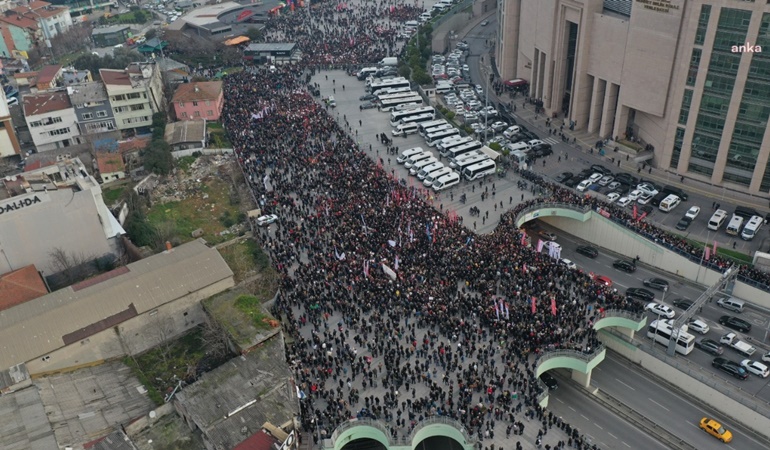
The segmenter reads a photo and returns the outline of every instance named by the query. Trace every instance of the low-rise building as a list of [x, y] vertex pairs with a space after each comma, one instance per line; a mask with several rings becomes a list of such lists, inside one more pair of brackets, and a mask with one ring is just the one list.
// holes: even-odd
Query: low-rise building
[[21, 150], [13, 123], [10, 110], [8, 106], [4, 91], [0, 88], [0, 158], [20, 154]]
[[15, 20], [0, 14], [0, 53], [9, 57], [28, 57], [28, 52], [33, 49], [36, 41], [39, 30], [36, 22], [29, 19], [19, 20]]
[[126, 168], [120, 153], [100, 153], [102, 152], [96, 154], [96, 158], [99, 176], [104, 184], [126, 178]]
[[70, 146], [80, 144], [80, 133], [74, 109], [66, 92], [44, 92], [35, 94], [23, 96], [23, 109], [26, 121], [33, 141], [38, 152], [42, 152]]
[[109, 132], [118, 130], [106, 90], [104, 84], [100, 82], [90, 82], [66, 87], [67, 91], [75, 112], [81, 136], [82, 135], [91, 135]]
[[223, 87], [222, 81], [210, 81], [208, 82], [195, 82], [180, 84], [173, 96], [172, 103], [177, 120], [194, 120], [205, 119], [211, 121], [218, 121], [224, 104]]
[[145, 62], [141, 63], [133, 63], [124, 70], [101, 69], [100, 74], [107, 91], [117, 126], [119, 130], [127, 131], [139, 128], [148, 128], [152, 123], [152, 115], [157, 112], [165, 112], [165, 100], [162, 85], [161, 72], [156, 63], [152, 62]]
[[63, 67], [60, 65], [45, 65], [38, 73], [36, 86], [39, 91], [43, 91], [53, 89], [59, 86], [59, 82], [62, 80], [63, 74]]
[[91, 72], [87, 69], [81, 70], [76, 69], [73, 67], [66, 67], [62, 69], [61, 77], [61, 81], [64, 86], [69, 86], [75, 84], [79, 84], [83, 83], [92, 82], [93, 80]]
[[34, 21], [37, 25], [40, 31], [42, 38], [49, 40], [54, 38], [59, 34], [69, 30], [73, 23], [70, 13], [69, 8], [65, 6], [58, 6], [39, 0], [33, 0], [27, 4], [18, 6], [7, 11], [6, 16], [19, 21], [14, 16], [25, 18]]
[[95, 47], [105, 47], [116, 46], [114, 45], [125, 43], [131, 33], [131, 27], [127, 25], [110, 25], [112, 26], [98, 27], [93, 30], [91, 36]]
[[203, 120], [190, 120], [186, 121], [174, 122], [166, 125], [164, 138], [173, 151], [193, 149], [203, 149], [206, 145], [206, 122]]
[[252, 61], [257, 64], [262, 64], [266, 63], [279, 64], [295, 62], [301, 60], [301, 52], [296, 43], [250, 43], [244, 51], [244, 59]]

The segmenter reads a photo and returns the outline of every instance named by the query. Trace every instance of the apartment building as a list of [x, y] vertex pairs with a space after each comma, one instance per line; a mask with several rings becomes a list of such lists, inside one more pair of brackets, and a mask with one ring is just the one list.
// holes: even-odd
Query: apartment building
[[118, 130], [115, 119], [104, 84], [100, 82], [91, 82], [67, 86], [67, 92], [75, 112], [80, 134], [85, 135], [91, 135], [109, 132]]
[[123, 132], [148, 127], [152, 124], [152, 115], [157, 112], [165, 111], [165, 101], [163, 93], [160, 69], [154, 61], [144, 63], [133, 63], [124, 70], [104, 69], [100, 70], [102, 81], [105, 85], [114, 116], [117, 128]]
[[80, 144], [80, 133], [74, 108], [66, 92], [59, 91], [57, 92], [45, 92], [24, 96], [22, 104], [25, 117], [31, 136], [38, 152], [48, 151]]
[[224, 104], [223, 90], [221, 81], [212, 81], [210, 82], [196, 82], [180, 84], [177, 89], [172, 99], [172, 104], [177, 120], [198, 120], [205, 119], [209, 121], [218, 121]]

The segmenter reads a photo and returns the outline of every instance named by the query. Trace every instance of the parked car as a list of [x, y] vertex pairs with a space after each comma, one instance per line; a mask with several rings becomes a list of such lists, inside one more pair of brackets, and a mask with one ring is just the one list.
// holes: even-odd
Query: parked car
[[592, 181], [588, 179], [582, 181], [577, 185], [576, 190], [579, 192], [583, 192], [587, 190], [588, 190], [592, 183]]
[[668, 281], [660, 278], [656, 278], [648, 278], [642, 281], [645, 286], [660, 290], [667, 290], [669, 285]]
[[689, 218], [693, 220], [697, 217], [700, 211], [700, 207], [696, 206], [692, 206], [685, 214], [685, 217]]
[[614, 177], [610, 175], [604, 175], [598, 182], [598, 184], [602, 186], [606, 186], [614, 180]]
[[742, 332], [750, 332], [752, 325], [746, 321], [736, 317], [727, 315], [719, 317], [719, 323], [729, 328]]
[[374, 103], [370, 101], [368, 101], [361, 104], [360, 107], [362, 110], [367, 109], [372, 109], [377, 107], [378, 106]]
[[632, 273], [636, 271], [636, 266], [633, 262], [625, 260], [618, 259], [613, 262], [613, 266], [614, 268], [628, 273]]
[[637, 288], [631, 287], [626, 290], [626, 297], [642, 301], [650, 302], [650, 301], [654, 300], [654, 294], [650, 291], [646, 289], [642, 288]]
[[597, 249], [596, 248], [591, 246], [583, 245], [584, 246], [579, 246], [576, 248], [576, 252], [583, 255], [593, 259], [597, 257], [599, 253]]
[[572, 172], [562, 172], [562, 173], [558, 175], [555, 179], [555, 181], [561, 183], [570, 178], [574, 175], [573, 174]]
[[692, 222], [692, 219], [688, 217], [685, 216], [680, 219], [675, 226], [677, 230], [684, 231], [688, 229]]
[[616, 202], [618, 206], [625, 207], [632, 203], [632, 200], [627, 197], [621, 197], [621, 198], [616, 201], [618, 202]]
[[597, 164], [594, 164], [590, 166], [591, 171], [600, 173], [603, 175], [607, 175], [611, 173], [611, 170], [601, 165]]
[[703, 417], [699, 423], [699, 427], [706, 432], [716, 438], [725, 443], [731, 442], [733, 436], [731, 432], [727, 430], [719, 423], [712, 419], [705, 417]]
[[712, 366], [732, 376], [741, 380], [745, 380], [748, 378], [748, 374], [747, 370], [742, 367], [738, 364], [726, 358], [721, 357], [717, 357], [712, 361]]
[[724, 350], [720, 343], [712, 339], [704, 338], [695, 342], [695, 347], [713, 355], [718, 356], [723, 354]]
[[607, 199], [609, 202], [613, 202], [617, 201], [620, 197], [620, 196], [621, 195], [616, 192], [610, 192], [610, 193], [606, 195]]
[[360, 101], [368, 101], [376, 99], [377, 97], [376, 95], [369, 93], [370, 94], [366, 94], [360, 97], [359, 98]]

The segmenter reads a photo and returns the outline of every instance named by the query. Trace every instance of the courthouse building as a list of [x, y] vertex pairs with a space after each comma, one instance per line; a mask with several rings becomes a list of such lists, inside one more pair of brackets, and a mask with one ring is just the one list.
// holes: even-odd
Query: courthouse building
[[548, 116], [555, 113], [575, 123], [575, 129], [598, 133], [601, 137], [634, 140], [653, 150], [653, 166], [690, 177], [755, 193], [770, 193], [770, 134], [767, 126], [770, 107], [770, 1], [760, 0], [498, 0], [499, 27], [496, 46], [496, 64], [502, 79], [523, 78], [530, 82], [530, 96], [541, 100]]

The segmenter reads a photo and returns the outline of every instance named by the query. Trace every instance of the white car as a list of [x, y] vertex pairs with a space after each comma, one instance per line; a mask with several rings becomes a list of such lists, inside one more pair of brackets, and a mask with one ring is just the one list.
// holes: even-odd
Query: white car
[[592, 181], [591, 182], [591, 183], [595, 183], [599, 181], [604, 175], [600, 173], [595, 173], [588, 177], [588, 180]]
[[770, 351], [762, 356], [762, 361], [766, 362], [770, 362]]
[[696, 206], [692, 206], [685, 214], [685, 217], [690, 218], [688, 219], [694, 220], [698, 215], [700, 211], [700, 207]]
[[598, 184], [602, 186], [606, 186], [607, 185], [614, 180], [614, 177], [610, 175], [606, 175], [599, 180]]
[[632, 190], [627, 196], [629, 200], [634, 201], [638, 200], [642, 193], [640, 190]]
[[587, 190], [593, 183], [589, 179], [581, 181], [577, 186], [576, 189], [579, 192], [583, 192]]
[[269, 215], [265, 215], [257, 218], [257, 225], [260, 226], [268, 226], [273, 223], [277, 221], [278, 217], [277, 215], [271, 214]]
[[606, 195], [608, 201], [613, 202], [617, 201], [620, 197], [620, 196], [621, 195], [616, 192], [612, 192]]
[[507, 124], [505, 122], [497, 121], [498, 122], [494, 122], [490, 127], [496, 132], [499, 132], [503, 130], [507, 127]]
[[753, 374], [762, 378], [766, 378], [770, 375], [770, 371], [766, 365], [756, 361], [746, 359], [741, 362], [741, 366], [745, 368], [749, 372]]
[[575, 263], [570, 260], [565, 258], [561, 258], [559, 261], [559, 263], [565, 266], [570, 269], [577, 269], [577, 267]]
[[[545, 144], [545, 142], [541, 140], [537, 139], [534, 139], [527, 142], [527, 144], [531, 147], [529, 148], [533, 148], [540, 145]], [[596, 182], [592, 180], [593, 184], [594, 183]], [[591, 179], [591, 177], [588, 178]]]
[[703, 321], [699, 319], [691, 319], [688, 325], [688, 330], [695, 331], [703, 335], [709, 332], [710, 328], [708, 324]]
[[643, 192], [642, 194], [637, 200], [638, 203], [643, 205], [649, 203], [650, 200], [654, 197], [651, 193]]
[[651, 302], [645, 306], [645, 310], [669, 319], [673, 319], [675, 316], [675, 311], [670, 307], [666, 305], [660, 304], [655, 302]]
[[481, 85], [477, 84], [474, 88], [476, 92], [478, 95], [482, 95], [484, 91], [483, 92], [483, 88]]
[[506, 129], [503, 133], [503, 134], [506, 138], [510, 138], [515, 135], [519, 133], [521, 130], [519, 126], [514, 125]]
[[632, 200], [627, 197], [621, 197], [617, 202], [618, 205], [622, 207], [625, 207], [632, 203]]
[[654, 186], [648, 183], [639, 183], [641, 184], [637, 185], [637, 190], [639, 190], [643, 192], [644, 193], [648, 193], [652, 196], [654, 196], [658, 194], [658, 190], [655, 189]]

